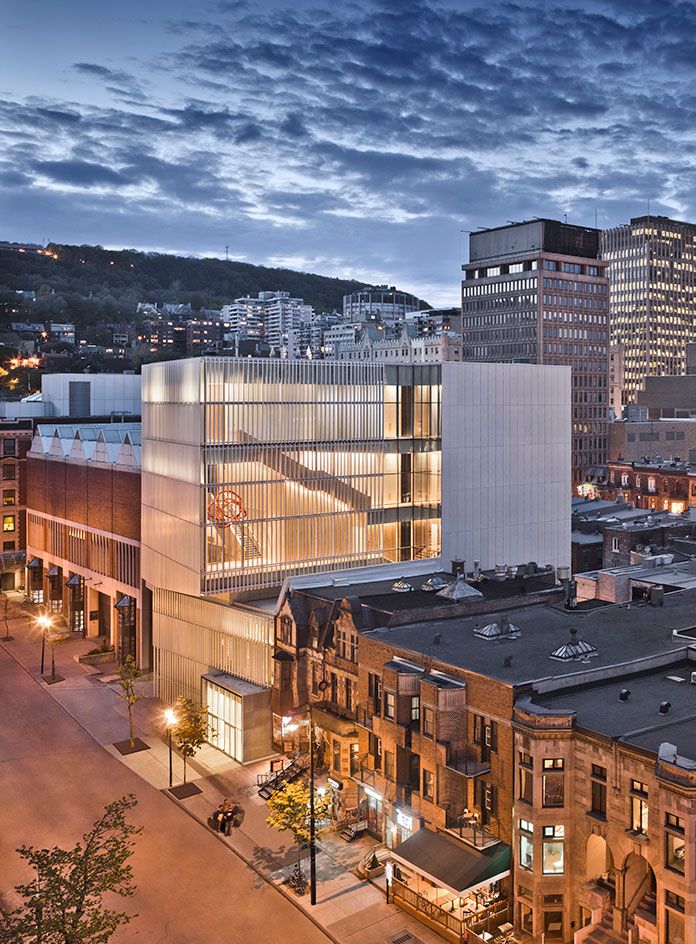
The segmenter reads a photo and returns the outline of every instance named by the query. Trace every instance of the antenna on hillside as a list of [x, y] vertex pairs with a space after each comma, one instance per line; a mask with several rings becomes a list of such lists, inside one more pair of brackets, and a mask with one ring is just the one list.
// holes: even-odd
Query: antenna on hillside
[[225, 247], [225, 261], [227, 262], [229, 261], [229, 257], [228, 253], [229, 247], [227, 244]]

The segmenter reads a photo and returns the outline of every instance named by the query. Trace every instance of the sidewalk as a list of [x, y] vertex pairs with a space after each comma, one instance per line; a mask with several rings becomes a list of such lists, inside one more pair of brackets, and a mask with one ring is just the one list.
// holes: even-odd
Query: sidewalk
[[[442, 944], [442, 938], [385, 900], [384, 890], [357, 877], [353, 870], [375, 842], [366, 838], [346, 843], [332, 830], [320, 836], [317, 843], [317, 905], [309, 905], [309, 894], [299, 897], [282, 885], [298, 859], [293, 839], [266, 826], [267, 804], [257, 795], [256, 774], [268, 770], [268, 761], [243, 767], [219, 751], [206, 744], [188, 764], [188, 780], [195, 783], [202, 793], [180, 801], [168, 794], [169, 756], [164, 734], [163, 713], [165, 706], [153, 697], [142, 697], [135, 707], [136, 734], [149, 746], [149, 750], [123, 756], [112, 745], [128, 736], [127, 709], [113, 680], [114, 666], [91, 667], [77, 663], [77, 657], [95, 647], [93, 641], [77, 638], [56, 647], [56, 672], [66, 680], [46, 687], [52, 696], [101, 746], [145, 781], [164, 792], [178, 806], [208, 830], [207, 819], [225, 797], [244, 808], [244, 823], [228, 837], [216, 833], [217, 838], [250, 865], [264, 881], [270, 882], [310, 916], [337, 944], [391, 944], [398, 939], [405, 944]], [[33, 627], [31, 608], [13, 605], [10, 610], [10, 631], [15, 640], [0, 644], [32, 675], [39, 680], [41, 636]], [[182, 783], [183, 762], [175, 753], [173, 759], [174, 785]], [[309, 864], [305, 857], [302, 868], [308, 873]], [[50, 651], [45, 664], [50, 673]]]

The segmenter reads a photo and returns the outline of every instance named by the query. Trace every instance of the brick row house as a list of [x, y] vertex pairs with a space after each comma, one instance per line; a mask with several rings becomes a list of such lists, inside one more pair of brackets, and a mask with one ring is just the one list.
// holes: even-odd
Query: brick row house
[[87, 637], [101, 638], [107, 646], [113, 646], [119, 661], [131, 654], [143, 668], [150, 666], [149, 645], [143, 641], [140, 571], [140, 425], [133, 423], [61, 425], [39, 424], [27, 460], [28, 492], [27, 591], [33, 601], [44, 606], [74, 632]]
[[630, 462], [622, 459], [609, 463], [607, 485], [598, 487], [601, 496], [610, 500], [622, 499], [638, 508], [665, 510], [675, 514], [680, 514], [690, 507], [696, 505], [696, 466], [683, 461], [674, 460], [667, 462], [657, 459], [646, 459], [640, 462]]
[[565, 588], [514, 574], [470, 576], [466, 583], [477, 595], [455, 602], [420, 589], [430, 578], [411, 574], [391, 584], [362, 582], [306, 588], [291, 584], [278, 613], [273, 698], [275, 745], [292, 752], [307, 742], [310, 705], [338, 815], [380, 839], [390, 851], [390, 899], [451, 941], [483, 940], [510, 924], [518, 935], [553, 941], [603, 941], [609, 928], [617, 941], [696, 942], [696, 893], [691, 877], [696, 855], [696, 743], [685, 723], [696, 709], [696, 685], [691, 684], [690, 666], [696, 667], [696, 638], [690, 635], [696, 591], [671, 593], [662, 606], [567, 608]]

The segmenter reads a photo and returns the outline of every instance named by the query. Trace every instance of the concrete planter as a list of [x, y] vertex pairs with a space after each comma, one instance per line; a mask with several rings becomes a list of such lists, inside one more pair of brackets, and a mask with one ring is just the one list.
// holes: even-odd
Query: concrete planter
[[82, 664], [95, 665], [93, 666], [114, 662], [115, 656], [114, 648], [96, 653], [79, 655], [78, 662]]

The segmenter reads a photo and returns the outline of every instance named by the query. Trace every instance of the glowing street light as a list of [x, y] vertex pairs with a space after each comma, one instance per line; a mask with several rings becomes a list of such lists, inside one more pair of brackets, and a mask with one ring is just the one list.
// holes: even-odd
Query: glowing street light
[[42, 634], [41, 664], [40, 670], [42, 677], [44, 673], [46, 636], [47, 631], [53, 627], [53, 620], [47, 613], [43, 613], [37, 617], [36, 622], [37, 627], [41, 630]]
[[164, 711], [165, 723], [167, 728], [168, 738], [169, 762], [169, 788], [171, 791], [173, 784], [173, 765], [172, 742], [172, 729], [178, 722], [178, 718], [174, 710], [169, 708]]

